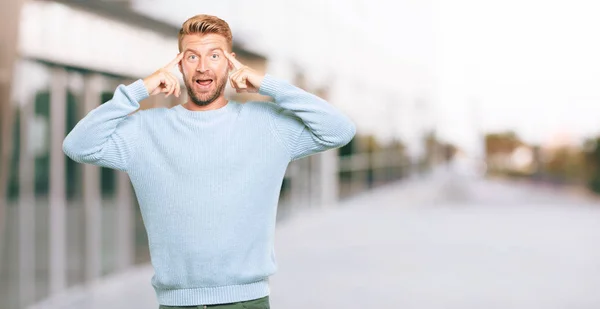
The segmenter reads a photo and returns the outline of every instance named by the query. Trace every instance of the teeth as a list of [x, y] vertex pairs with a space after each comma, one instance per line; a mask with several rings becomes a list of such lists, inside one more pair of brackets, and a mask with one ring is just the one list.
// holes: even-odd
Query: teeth
[[205, 84], [210, 83], [213, 81], [211, 80], [196, 80], [196, 83], [201, 84]]

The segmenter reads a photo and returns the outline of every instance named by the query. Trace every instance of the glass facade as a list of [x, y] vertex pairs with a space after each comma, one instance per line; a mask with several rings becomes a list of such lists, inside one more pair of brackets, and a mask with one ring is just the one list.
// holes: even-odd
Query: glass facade
[[[62, 143], [56, 148], [56, 142], [61, 140], [92, 107], [111, 98], [115, 87], [127, 79], [27, 60], [20, 60], [16, 67], [13, 91], [12, 157], [9, 165], [6, 201], [5, 228], [1, 241], [3, 246], [0, 273], [2, 309], [21, 308], [46, 298], [55, 290], [62, 290], [83, 284], [89, 279], [114, 273], [134, 264], [149, 262], [146, 236], [133, 191], [126, 175], [114, 170], [78, 164], [62, 154]], [[64, 205], [64, 216], [51, 212], [53, 202]], [[54, 156], [59, 156], [60, 165]], [[57, 171], [56, 166], [65, 168]]]

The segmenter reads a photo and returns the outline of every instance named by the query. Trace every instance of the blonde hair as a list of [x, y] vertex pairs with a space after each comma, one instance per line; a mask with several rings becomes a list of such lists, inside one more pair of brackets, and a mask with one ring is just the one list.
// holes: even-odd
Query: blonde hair
[[227, 22], [215, 16], [203, 14], [199, 14], [190, 18], [183, 23], [178, 35], [178, 43], [179, 51], [182, 52], [182, 41], [185, 35], [196, 34], [207, 34], [211, 33], [220, 35], [226, 38], [230, 52], [232, 47], [232, 35], [231, 30]]

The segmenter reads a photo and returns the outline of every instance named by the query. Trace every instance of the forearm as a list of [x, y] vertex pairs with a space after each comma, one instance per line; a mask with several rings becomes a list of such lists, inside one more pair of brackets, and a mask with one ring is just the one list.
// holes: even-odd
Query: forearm
[[139, 102], [149, 95], [142, 81], [139, 80], [127, 86], [120, 85], [116, 90], [112, 99], [88, 113], [73, 129], [66, 137], [63, 143], [63, 150], [65, 154], [77, 162], [94, 164], [121, 169], [125, 169], [133, 148], [132, 144], [138, 132], [138, 125], [128, 116], [140, 108]]
[[277, 79], [267, 74], [262, 82], [260, 89], [261, 94], [273, 97], [276, 103], [284, 109], [290, 112], [301, 120], [315, 140], [326, 148], [340, 147], [346, 144], [354, 137], [356, 130], [354, 123], [345, 115], [335, 107], [324, 100], [295, 86], [283, 81]]

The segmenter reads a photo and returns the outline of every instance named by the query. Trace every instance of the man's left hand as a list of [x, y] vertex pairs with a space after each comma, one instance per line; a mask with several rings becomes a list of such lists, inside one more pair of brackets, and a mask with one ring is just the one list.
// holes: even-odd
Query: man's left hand
[[231, 86], [236, 89], [236, 92], [240, 93], [244, 92], [257, 93], [259, 89], [264, 78], [264, 75], [259, 72], [244, 65], [237, 60], [232, 54], [226, 52], [224, 53], [229, 62], [230, 68], [234, 69], [233, 70], [230, 75], [229, 78]]

